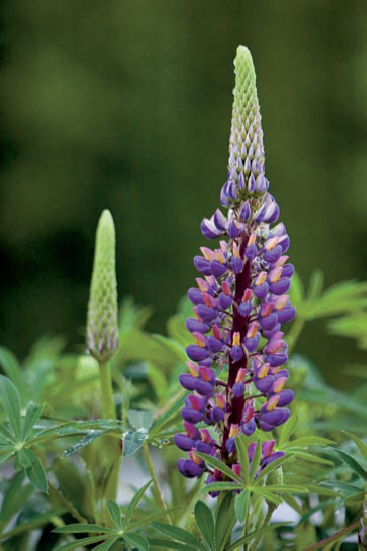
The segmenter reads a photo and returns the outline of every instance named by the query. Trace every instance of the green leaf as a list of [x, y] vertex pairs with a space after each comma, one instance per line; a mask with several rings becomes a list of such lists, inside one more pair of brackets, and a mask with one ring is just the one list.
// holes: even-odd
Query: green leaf
[[151, 426], [153, 422], [153, 415], [151, 411], [147, 410], [134, 410], [132, 409], [127, 411], [127, 418], [130, 424], [135, 430], [140, 429], [146, 429], [148, 430]]
[[20, 465], [26, 469], [31, 466], [34, 459], [34, 454], [32, 451], [25, 449], [20, 449], [17, 454], [18, 460]]
[[250, 476], [251, 481], [255, 480], [257, 472], [258, 469], [260, 465], [262, 452], [262, 448], [261, 439], [259, 438], [257, 442], [252, 461], [251, 468], [251, 478]]
[[117, 536], [116, 538], [108, 540], [93, 548], [94, 550], [95, 551], [108, 551], [111, 547], [118, 539]]
[[24, 472], [22, 469], [13, 476], [5, 491], [3, 491], [3, 500], [0, 517], [1, 522], [6, 524], [24, 505], [28, 500], [33, 491], [33, 487], [28, 484], [23, 484], [24, 476]]
[[268, 485], [266, 486], [266, 490], [272, 492], [277, 492], [281, 493], [285, 492], [290, 493], [309, 493], [309, 491], [307, 487], [302, 485], [289, 484], [286, 484], [282, 485]]
[[175, 549], [185, 551], [197, 551], [195, 547], [185, 544], [177, 542], [170, 540], [155, 538], [149, 538], [149, 542], [153, 548], [163, 549], [161, 548]]
[[218, 506], [215, 523], [215, 541], [217, 550], [222, 550], [224, 545], [229, 538], [236, 522], [236, 517], [234, 509], [234, 497], [232, 492], [226, 492], [224, 495], [220, 494], [218, 498]]
[[352, 433], [345, 431], [341, 431], [344, 433], [350, 438], [354, 441], [358, 448], [363, 458], [367, 461], [367, 445], [363, 443], [363, 441]]
[[321, 484], [316, 485], [310, 484], [304, 484], [304, 486], [310, 491], [308, 492], [314, 493], [319, 495], [332, 496], [337, 497], [341, 495], [340, 493], [333, 490], [324, 486]]
[[43, 404], [41, 405], [36, 404], [33, 402], [28, 402], [25, 418], [23, 424], [23, 436], [24, 442], [32, 435], [33, 431], [33, 426], [38, 422], [41, 417], [44, 406]]
[[102, 532], [107, 534], [111, 532], [115, 533], [115, 530], [111, 528], [107, 528], [101, 525], [94, 524], [90, 524], [74, 523], [76, 524], [71, 524], [61, 527], [56, 528], [51, 532], [60, 533], [66, 533], [70, 534], [79, 533], [91, 533], [95, 532], [99, 533]]
[[6, 462], [9, 459], [15, 454], [16, 450], [14, 449], [13, 451], [6, 453], [2, 453], [0, 456], [0, 464], [2, 464]]
[[226, 482], [214, 482], [216, 483], [206, 484], [201, 488], [200, 493], [201, 494], [202, 494], [214, 491], [223, 491], [227, 490], [231, 491], [240, 489], [238, 483]]
[[250, 478], [250, 473], [249, 458], [246, 444], [245, 443], [245, 436], [246, 435], [242, 434], [235, 438], [236, 450], [237, 448], [239, 462], [241, 466], [241, 477], [243, 478], [243, 482], [244, 486], [248, 486]]
[[177, 508], [173, 508], [162, 511], [145, 516], [136, 521], [131, 521], [128, 525], [129, 530], [134, 530], [137, 528], [146, 526], [151, 522], [162, 518], [168, 515], [172, 512], [174, 512], [183, 509], [183, 507], [175, 507]]
[[282, 503], [282, 499], [278, 496], [273, 494], [272, 492], [268, 490], [268, 487], [264, 488], [265, 487], [259, 487], [255, 486], [257, 487], [252, 488], [254, 493], [256, 493], [268, 501], [269, 501], [278, 505]]
[[138, 490], [131, 500], [126, 511], [126, 514], [124, 520], [124, 526], [127, 523], [138, 504], [140, 500], [152, 482], [152, 480], [149, 480], [143, 487]]
[[23, 450], [28, 452], [28, 458], [32, 457], [32, 462], [30, 466], [26, 468], [26, 474], [29, 480], [35, 488], [41, 491], [41, 492], [48, 493], [48, 482], [46, 472], [44, 467], [42, 463], [38, 457], [34, 453], [29, 450]]
[[158, 438], [160, 433], [163, 429], [178, 413], [183, 405], [184, 399], [186, 395], [186, 391], [180, 391], [172, 401], [172, 403], [165, 412], [156, 419], [150, 429], [149, 434], [149, 438]]
[[108, 500], [107, 502], [107, 506], [108, 512], [111, 518], [111, 519], [117, 530], [122, 530], [122, 525], [121, 512], [120, 508], [114, 501]]
[[17, 441], [14, 439], [14, 436], [3, 423], [0, 423], [0, 434], [8, 443], [15, 442]]
[[299, 273], [294, 273], [292, 277], [291, 284], [290, 292], [291, 302], [297, 309], [301, 304], [303, 301], [304, 291], [302, 282], [298, 274]]
[[256, 531], [250, 533], [243, 537], [242, 537], [234, 542], [229, 548], [231, 550], [238, 549], [246, 543], [257, 537], [261, 536], [266, 533], [275, 530], [281, 527], [286, 526], [290, 523], [282, 523], [272, 524]]
[[162, 534], [180, 542], [186, 543], [190, 545], [196, 546], [197, 550], [201, 550], [206, 551], [205, 546], [193, 535], [189, 532], [181, 528], [174, 526], [157, 522], [152, 523], [153, 528]]
[[21, 389], [22, 383], [22, 372], [18, 361], [15, 355], [8, 349], [4, 347], [0, 346], [0, 365], [8, 378], [11, 379], [15, 386]]
[[328, 446], [336, 443], [334, 441], [324, 438], [313, 436], [307, 436], [305, 437], [301, 437], [288, 443], [285, 443], [281, 448], [285, 450], [290, 447], [304, 447], [316, 445], [324, 446]]
[[235, 511], [238, 522], [243, 523], [247, 517], [249, 511], [250, 499], [250, 490], [243, 490], [240, 494], [236, 496], [235, 503]]
[[11, 427], [19, 443], [21, 440], [21, 417], [20, 413], [21, 409], [21, 404], [19, 394], [17, 389], [13, 383], [6, 377], [0, 374], [0, 394], [1, 402], [3, 406]]
[[243, 480], [237, 475], [226, 465], [221, 461], [213, 457], [203, 453], [197, 452], [195, 452], [195, 454], [204, 460], [210, 465], [214, 467], [230, 478], [237, 481], [238, 482], [242, 485], [243, 484]]
[[65, 450], [63, 455], [66, 456], [70, 455], [78, 451], [91, 443], [102, 435], [106, 433], [106, 430], [90, 430], [80, 441], [71, 446], [67, 449]]
[[263, 469], [260, 472], [256, 478], [254, 482], [254, 486], [260, 485], [263, 483], [263, 479], [268, 475], [286, 462], [291, 460], [294, 457], [291, 455], [288, 455], [280, 457], [269, 464]]
[[148, 429], [140, 429], [136, 431], [129, 431], [123, 434], [123, 456], [125, 457], [133, 454], [137, 452], [143, 445], [148, 436]]
[[333, 467], [334, 463], [331, 461], [320, 457], [305, 451], [291, 448], [287, 448], [288, 453], [291, 453], [297, 457], [302, 458], [308, 461], [325, 465]]
[[198, 501], [195, 506], [194, 512], [197, 525], [202, 535], [211, 548], [213, 548], [214, 544], [214, 539], [215, 533], [214, 522], [213, 517], [211, 511], [207, 505], [201, 501]]
[[352, 469], [355, 472], [365, 480], [367, 480], [367, 472], [361, 464], [348, 453], [343, 451], [336, 448], [330, 448], [343, 459], [345, 463], [347, 463]]
[[323, 272], [320, 270], [315, 270], [311, 275], [308, 290], [308, 299], [315, 299], [319, 297], [322, 291], [324, 279]]
[[298, 415], [293, 415], [289, 420], [282, 428], [280, 432], [280, 436], [278, 444], [279, 448], [279, 449], [283, 449], [285, 443], [287, 443], [290, 437], [296, 429], [299, 422], [299, 420]]
[[140, 551], [149, 551], [150, 547], [149, 541], [144, 537], [138, 534], [129, 532], [123, 535], [124, 540], [130, 545], [132, 545], [138, 549]]
[[106, 535], [105, 534], [100, 536], [95, 536], [78, 539], [74, 541], [58, 547], [57, 546], [56, 551], [65, 551], [71, 549], [79, 549], [84, 546], [86, 546], [93, 543], [97, 543], [102, 541], [106, 539]]
[[[66, 510], [64, 509], [53, 509], [45, 513], [37, 515], [31, 517], [29, 521], [18, 524], [12, 529], [7, 532], [1, 533], [1, 539], [11, 538], [17, 535], [37, 529], [48, 524], [52, 518], [59, 517], [65, 514]], [[30, 486], [27, 487], [32, 489], [32, 493], [34, 489]], [[23, 501], [22, 505], [25, 503]]]

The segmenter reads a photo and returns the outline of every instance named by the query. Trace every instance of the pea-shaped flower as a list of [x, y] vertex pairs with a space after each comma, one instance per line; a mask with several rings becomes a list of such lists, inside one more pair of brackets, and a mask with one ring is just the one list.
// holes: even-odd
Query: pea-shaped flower
[[[283, 367], [287, 360], [287, 346], [280, 325], [289, 322], [295, 317], [295, 309], [290, 302], [287, 294], [294, 269], [286, 254], [289, 246], [289, 239], [284, 224], [278, 222], [280, 208], [268, 190], [270, 184], [265, 176], [265, 161], [262, 126], [256, 87], [256, 77], [252, 58], [248, 49], [240, 45], [234, 62], [236, 74], [229, 149], [228, 178], [220, 191], [220, 202], [225, 211], [217, 209], [211, 217], [201, 222], [202, 235], [209, 240], [219, 239], [219, 243], [212, 248], [201, 247], [201, 255], [195, 257], [194, 263], [202, 277], [197, 278], [197, 288], [191, 288], [188, 294], [193, 306], [194, 316], [187, 319], [187, 328], [192, 333], [195, 343], [187, 347], [189, 373], [180, 375], [181, 385], [190, 391], [182, 411], [187, 434], [176, 435], [175, 442], [179, 448], [189, 453], [189, 458], [179, 460], [178, 469], [187, 477], [198, 477], [204, 472], [209, 472], [208, 483], [222, 478], [220, 471], [209, 469], [195, 453], [203, 448], [236, 470], [237, 455], [235, 437], [242, 433], [249, 436], [259, 431], [270, 432], [287, 421], [290, 413], [287, 407], [294, 397], [293, 391], [285, 388], [289, 372]], [[275, 440], [264, 441], [260, 469], [284, 453], [280, 451], [273, 452]], [[215, 427], [216, 440], [210, 436], [207, 429], [198, 429], [196, 425]], [[228, 369], [227, 381], [217, 379], [217, 370]], [[254, 446], [248, 450], [251, 463]]]

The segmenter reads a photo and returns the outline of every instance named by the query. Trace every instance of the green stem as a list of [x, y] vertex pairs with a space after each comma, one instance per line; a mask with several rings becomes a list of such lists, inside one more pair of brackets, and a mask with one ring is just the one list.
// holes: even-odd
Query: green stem
[[114, 401], [113, 397], [113, 393], [112, 380], [110, 366], [108, 362], [99, 362], [99, 374], [101, 390], [102, 404], [102, 418], [105, 420], [111, 419], [116, 421], [116, 414]]
[[[160, 507], [163, 511], [167, 511], [165, 504], [163, 500], [162, 494], [156, 474], [152, 460], [147, 442], [144, 442], [143, 448], [149, 473], [153, 481], [154, 487], [154, 491], [156, 499]], [[170, 525], [172, 525], [172, 520], [169, 513], [167, 513], [167, 517]]]
[[50, 495], [58, 500], [68, 509], [71, 514], [79, 523], [84, 524], [88, 524], [88, 520], [83, 517], [69, 500], [68, 501], [59, 489], [57, 489], [49, 480], [49, 487]]

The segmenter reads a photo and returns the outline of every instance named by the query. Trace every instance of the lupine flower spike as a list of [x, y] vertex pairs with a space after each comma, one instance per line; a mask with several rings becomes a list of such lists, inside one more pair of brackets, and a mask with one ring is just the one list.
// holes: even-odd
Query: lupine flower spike
[[[202, 255], [195, 257], [194, 264], [203, 277], [196, 278], [198, 288], [191, 288], [187, 294], [194, 306], [194, 316], [187, 319], [187, 327], [194, 337], [195, 343], [187, 347], [189, 373], [180, 374], [181, 385], [190, 391], [182, 411], [186, 433], [175, 435], [175, 443], [180, 449], [189, 453], [189, 457], [180, 459], [177, 467], [186, 477], [196, 477], [208, 472], [207, 483], [221, 480], [221, 471], [212, 470], [195, 453], [202, 452], [215, 456], [231, 467], [234, 472], [239, 472], [235, 439], [240, 433], [249, 436], [258, 431], [270, 432], [287, 421], [290, 413], [288, 407], [295, 393], [285, 387], [289, 372], [283, 367], [287, 360], [287, 347], [281, 325], [294, 319], [295, 311], [287, 294], [294, 269], [286, 254], [290, 242], [283, 223], [278, 223], [279, 208], [274, 198], [268, 191], [269, 183], [265, 175], [265, 162], [263, 137], [253, 61], [249, 49], [239, 46], [235, 60], [235, 84], [229, 149], [228, 178], [220, 191], [220, 202], [226, 213], [217, 209], [210, 219], [203, 219], [201, 226], [203, 236], [210, 240], [220, 238], [219, 245], [213, 249], [201, 247]], [[263, 441], [260, 469], [285, 453], [274, 451], [275, 440]], [[218, 379], [217, 372], [228, 369], [227, 381]], [[248, 449], [250, 464], [256, 443], [252, 443]], [[198, 428], [198, 423], [215, 429]]]

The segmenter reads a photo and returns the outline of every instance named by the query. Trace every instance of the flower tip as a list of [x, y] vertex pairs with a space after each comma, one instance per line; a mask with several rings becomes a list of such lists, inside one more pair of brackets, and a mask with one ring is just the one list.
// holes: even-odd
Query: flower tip
[[238, 64], [240, 66], [246, 66], [252, 70], [253, 72], [254, 70], [254, 65], [252, 56], [250, 50], [245, 46], [239, 45], [237, 48], [236, 52], [236, 56], [234, 62], [234, 64], [237, 68]]

